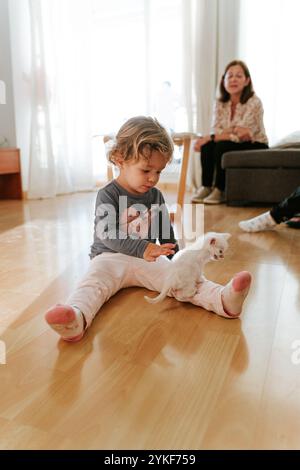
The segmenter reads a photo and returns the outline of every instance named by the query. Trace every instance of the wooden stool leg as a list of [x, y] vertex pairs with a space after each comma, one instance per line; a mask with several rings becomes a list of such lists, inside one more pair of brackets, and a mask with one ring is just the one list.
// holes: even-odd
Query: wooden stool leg
[[188, 165], [189, 160], [190, 146], [191, 138], [188, 136], [183, 138], [183, 154], [180, 175], [177, 198], [177, 204], [182, 208], [183, 208], [184, 200], [186, 185], [186, 181]]

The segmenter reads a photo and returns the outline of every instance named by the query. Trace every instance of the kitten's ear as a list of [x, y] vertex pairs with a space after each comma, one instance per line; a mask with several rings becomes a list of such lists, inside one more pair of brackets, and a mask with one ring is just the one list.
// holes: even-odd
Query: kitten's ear
[[229, 233], [223, 233], [223, 235], [227, 241], [231, 236], [231, 234]]
[[210, 245], [215, 245], [216, 243], [216, 238], [212, 238], [210, 241]]

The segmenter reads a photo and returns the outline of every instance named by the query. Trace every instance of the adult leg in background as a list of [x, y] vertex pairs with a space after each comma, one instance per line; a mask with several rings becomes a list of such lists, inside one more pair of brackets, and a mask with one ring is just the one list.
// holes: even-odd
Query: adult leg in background
[[213, 184], [214, 171], [215, 167], [214, 154], [215, 143], [212, 141], [210, 141], [201, 148], [201, 153], [200, 158], [201, 156], [202, 174], [202, 185], [205, 187], [211, 187]]
[[[243, 221], [239, 221], [239, 227], [243, 230], [247, 232], [256, 232], [273, 229], [276, 225], [282, 223], [280, 222], [288, 221], [296, 215], [300, 213], [300, 185], [291, 195], [278, 204], [274, 205], [271, 210], [263, 213], [253, 218]], [[291, 227], [300, 228], [300, 223], [296, 221], [291, 221], [290, 224]]]
[[300, 213], [300, 186], [298, 186], [294, 192], [289, 196], [270, 210], [271, 215], [277, 224], [290, 219], [296, 214]]

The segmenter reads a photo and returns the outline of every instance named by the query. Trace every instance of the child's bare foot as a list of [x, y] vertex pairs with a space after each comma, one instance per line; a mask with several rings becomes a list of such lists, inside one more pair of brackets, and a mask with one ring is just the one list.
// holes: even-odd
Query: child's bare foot
[[247, 271], [243, 271], [236, 274], [233, 278], [224, 288], [222, 292], [222, 301], [224, 310], [228, 317], [235, 318], [239, 317], [242, 311], [242, 307], [249, 290], [251, 282], [251, 274]]
[[83, 337], [84, 333], [84, 318], [82, 313], [76, 307], [72, 307], [68, 305], [56, 305], [48, 310], [45, 315], [45, 318], [50, 327], [55, 331], [61, 336], [63, 340], [73, 342], [79, 341]]

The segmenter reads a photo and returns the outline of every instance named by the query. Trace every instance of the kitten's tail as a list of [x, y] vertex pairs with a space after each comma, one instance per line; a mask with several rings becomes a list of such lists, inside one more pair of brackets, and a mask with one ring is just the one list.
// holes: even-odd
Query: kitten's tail
[[160, 294], [156, 297], [152, 298], [153, 297], [144, 296], [145, 300], [152, 304], [157, 303], [161, 301], [167, 296], [169, 289], [168, 285], [167, 287], [164, 287]]

